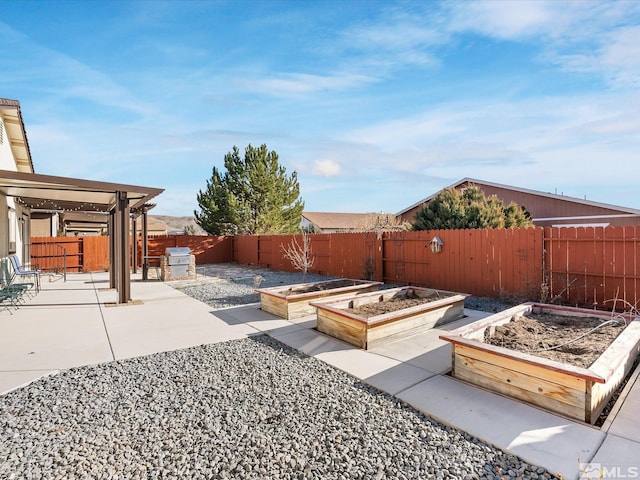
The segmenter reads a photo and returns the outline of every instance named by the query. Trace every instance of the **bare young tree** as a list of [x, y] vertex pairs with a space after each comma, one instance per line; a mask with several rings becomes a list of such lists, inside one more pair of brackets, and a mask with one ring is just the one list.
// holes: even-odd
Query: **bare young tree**
[[382, 236], [382, 232], [393, 231], [403, 231], [410, 230], [411, 226], [409, 222], [404, 222], [398, 217], [392, 214], [384, 213], [377, 214], [373, 213], [367, 216], [365, 220], [360, 223], [357, 227], [357, 231], [362, 232], [375, 232], [379, 240]]
[[310, 235], [304, 231], [300, 236], [302, 237], [302, 243], [299, 242], [295, 235], [287, 247], [281, 244], [281, 249], [285, 258], [291, 261], [292, 265], [295, 269], [303, 272], [303, 282], [305, 281], [308, 270], [312, 267], [315, 261], [315, 257], [312, 253]]

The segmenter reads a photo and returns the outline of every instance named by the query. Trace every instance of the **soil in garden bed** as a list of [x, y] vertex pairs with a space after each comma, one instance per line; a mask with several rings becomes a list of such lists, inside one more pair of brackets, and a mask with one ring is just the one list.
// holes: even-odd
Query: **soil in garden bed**
[[425, 295], [418, 295], [409, 291], [406, 295], [392, 298], [384, 301], [361, 305], [355, 308], [344, 309], [356, 315], [367, 318], [397, 311], [452, 296], [451, 294], [444, 294], [440, 292], [431, 292]]
[[289, 295], [316, 292], [339, 288], [353, 286], [360, 284], [362, 282], [357, 282], [353, 280], [337, 279], [339, 280], [330, 280], [313, 284], [303, 287], [294, 287], [283, 290], [279, 292], [280, 294]]
[[[489, 338], [485, 337], [485, 343], [506, 348], [571, 365], [587, 368], [602, 354], [619, 334], [624, 330], [625, 324], [622, 319], [616, 324], [610, 323], [599, 328], [588, 334], [587, 333], [606, 321], [595, 317], [569, 317], [543, 313], [539, 314], [529, 313], [495, 329], [494, 335]], [[583, 338], [577, 339], [586, 334]]]

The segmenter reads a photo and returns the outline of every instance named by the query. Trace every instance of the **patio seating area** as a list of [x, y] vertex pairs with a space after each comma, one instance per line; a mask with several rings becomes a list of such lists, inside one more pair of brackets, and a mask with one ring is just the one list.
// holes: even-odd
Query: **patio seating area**
[[[460, 382], [447, 376], [451, 360], [451, 345], [439, 339], [439, 335], [489, 314], [466, 309], [465, 318], [410, 338], [365, 351], [315, 331], [315, 316], [286, 320], [260, 310], [258, 303], [217, 311], [173, 288], [171, 282], [142, 282], [140, 274], [131, 276], [132, 302], [127, 305], [117, 304], [117, 292], [109, 288], [109, 273], [68, 274], [66, 283], [56, 276], [42, 275], [40, 293], [25, 300], [16, 311], [0, 310], [0, 395], [61, 370], [212, 343], [222, 342], [264, 333], [306, 354], [317, 358], [395, 396], [443, 423], [457, 427], [489, 443], [519, 456], [527, 462], [545, 467], [551, 472], [561, 472], [564, 478], [579, 478], [579, 463], [596, 462], [605, 466], [638, 467], [637, 453], [640, 449], [640, 425], [635, 414], [640, 408], [640, 383], [637, 370], [627, 386], [628, 394], [623, 404], [617, 406], [601, 429], [567, 419]], [[197, 281], [220, 281], [201, 277]]]

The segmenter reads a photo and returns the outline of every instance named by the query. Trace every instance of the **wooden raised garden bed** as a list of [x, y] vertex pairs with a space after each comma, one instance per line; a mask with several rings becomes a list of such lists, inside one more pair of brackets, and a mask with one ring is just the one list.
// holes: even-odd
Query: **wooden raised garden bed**
[[316, 308], [309, 305], [310, 301], [329, 300], [351, 297], [362, 292], [370, 292], [378, 289], [382, 282], [346, 279], [338, 279], [319, 282], [255, 289], [260, 294], [261, 308], [265, 311], [289, 320], [315, 314]]
[[361, 295], [357, 297], [328, 302], [313, 302], [312, 305], [317, 308], [317, 330], [364, 349], [368, 349], [392, 341], [400, 339], [463, 317], [464, 313], [464, 298], [468, 295], [459, 293], [416, 287], [402, 287]]
[[[626, 316], [615, 316], [618, 325], [609, 325], [620, 329], [620, 333], [613, 333], [614, 340], [601, 344], [602, 353], [593, 357], [595, 361], [586, 367], [541, 357], [542, 352], [548, 352], [565, 342], [559, 342], [553, 345], [527, 353], [489, 343], [499, 330], [512, 327], [523, 315], [527, 321], [531, 317], [560, 319], [560, 327], [569, 329], [568, 333], [576, 338], [581, 335], [573, 332], [588, 320], [598, 323], [613, 320], [610, 313], [592, 310], [543, 304], [527, 303], [512, 308], [460, 328], [439, 337], [452, 343], [452, 376], [498, 393], [524, 401], [562, 415], [591, 424], [595, 423], [604, 408], [632, 366], [640, 351], [640, 317]], [[590, 343], [598, 344], [601, 332], [587, 335], [583, 338], [591, 337]], [[573, 346], [573, 351], [579, 360], [581, 347]]]

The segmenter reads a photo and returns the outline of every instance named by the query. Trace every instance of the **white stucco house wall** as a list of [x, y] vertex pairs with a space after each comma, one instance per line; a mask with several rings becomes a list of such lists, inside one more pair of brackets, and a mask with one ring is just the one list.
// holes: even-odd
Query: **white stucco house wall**
[[[34, 173], [33, 165], [20, 108], [19, 101], [0, 98], [0, 169], [5, 170], [29, 173]], [[30, 256], [25, 251], [30, 241], [30, 210], [22, 205], [13, 197], [0, 195], [0, 257], [16, 253], [23, 261]]]

